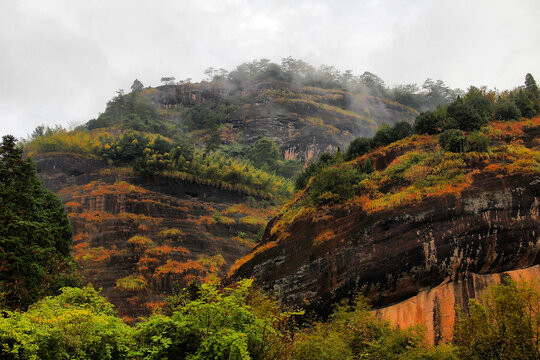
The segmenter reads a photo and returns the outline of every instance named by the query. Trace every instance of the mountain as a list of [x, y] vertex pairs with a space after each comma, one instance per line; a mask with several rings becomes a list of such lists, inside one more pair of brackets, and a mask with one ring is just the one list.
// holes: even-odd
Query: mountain
[[[540, 272], [539, 220], [540, 202], [540, 117], [527, 120], [491, 123], [473, 136], [485, 136], [489, 148], [460, 152], [442, 151], [440, 143], [444, 135], [413, 135], [355, 157], [349, 162], [335, 162], [310, 180], [307, 186], [268, 224], [261, 243], [248, 255], [236, 263], [229, 274], [232, 280], [251, 276], [264, 289], [275, 294], [287, 304], [306, 307], [327, 316], [330, 305], [359, 292], [368, 297], [376, 308], [376, 313], [403, 327], [416, 323], [427, 324], [429, 337], [435, 342], [450, 339], [456, 314], [454, 306], [466, 307], [469, 299], [474, 297], [491, 282], [500, 282], [503, 277], [538, 279]], [[345, 197], [347, 185], [351, 187], [353, 196]], [[456, 132], [460, 142], [465, 140], [460, 130]], [[324, 189], [325, 182], [332, 185]]]
[[72, 131], [56, 128], [38, 127], [25, 148], [35, 161], [38, 172], [46, 187], [58, 195], [67, 209], [74, 234], [74, 253], [84, 282], [90, 282], [117, 307], [120, 316], [129, 322], [161, 305], [166, 296], [194, 281], [204, 281], [214, 276], [223, 276], [236, 260], [248, 254], [257, 243], [268, 220], [278, 214], [280, 206], [293, 195], [292, 178], [306, 161], [322, 153], [345, 147], [357, 136], [372, 136], [381, 123], [412, 122], [417, 114], [416, 110], [384, 98], [338, 89], [320, 88], [274, 79], [244, 81], [240, 86], [232, 80], [164, 85], [156, 88], [138, 88], [127, 94], [121, 92], [107, 104], [105, 111], [96, 118]]

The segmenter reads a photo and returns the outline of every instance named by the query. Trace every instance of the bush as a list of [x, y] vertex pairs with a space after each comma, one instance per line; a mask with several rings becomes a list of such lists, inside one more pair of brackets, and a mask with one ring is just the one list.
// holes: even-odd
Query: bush
[[463, 359], [516, 359], [531, 360], [540, 358], [539, 336], [540, 316], [540, 290], [538, 283], [518, 282], [507, 280], [503, 284], [491, 286], [481, 294], [479, 300], [471, 300], [468, 309], [468, 313], [462, 312], [455, 326], [454, 343], [459, 346], [459, 353]]
[[371, 150], [371, 139], [365, 138], [366, 137], [361, 137], [352, 141], [347, 149], [345, 156], [345, 160], [350, 161], [357, 157], [365, 154]]
[[102, 297], [91, 286], [83, 289], [71, 288], [64, 288], [61, 295], [47, 298], [37, 303], [24, 313], [5, 313], [0, 319], [0, 358], [5, 359], [97, 359], [129, 359], [129, 353], [134, 346], [131, 328], [124, 324], [122, 320], [116, 317], [112, 305]]
[[490, 141], [488, 137], [484, 136], [482, 133], [478, 132], [471, 132], [467, 137], [467, 141], [469, 146], [467, 151], [486, 152], [489, 150]]
[[439, 143], [441, 147], [445, 150], [452, 152], [459, 153], [466, 152], [468, 149], [468, 144], [467, 140], [463, 134], [461, 130], [455, 129], [451, 129], [445, 131], [439, 135]]
[[431, 135], [439, 133], [440, 120], [434, 112], [424, 112], [419, 115], [416, 119], [414, 125], [414, 129], [415, 133], [420, 134], [429, 134]]
[[495, 120], [503, 121], [514, 120], [519, 120], [521, 117], [521, 113], [519, 109], [513, 101], [509, 99], [501, 99], [496, 103], [495, 108], [495, 114], [494, 116]]
[[318, 204], [323, 204], [337, 202], [352, 199], [355, 194], [355, 190], [354, 185], [360, 181], [360, 177], [356, 170], [348, 166], [345, 165], [341, 166], [332, 166], [322, 169], [312, 181], [309, 191], [310, 197], [312, 201]]

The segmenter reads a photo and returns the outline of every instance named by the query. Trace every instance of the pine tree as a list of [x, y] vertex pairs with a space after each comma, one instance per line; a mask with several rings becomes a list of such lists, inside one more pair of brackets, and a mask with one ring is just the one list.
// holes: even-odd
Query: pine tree
[[72, 232], [64, 209], [59, 199], [49, 191], [45, 189], [38, 178], [32, 160], [28, 158], [24, 159], [22, 147], [17, 146], [15, 138], [9, 134], [2, 138], [0, 146], [0, 293], [4, 294], [6, 305], [11, 308], [24, 308], [44, 296], [55, 293], [61, 286], [76, 284], [74, 265], [70, 252], [72, 241]]

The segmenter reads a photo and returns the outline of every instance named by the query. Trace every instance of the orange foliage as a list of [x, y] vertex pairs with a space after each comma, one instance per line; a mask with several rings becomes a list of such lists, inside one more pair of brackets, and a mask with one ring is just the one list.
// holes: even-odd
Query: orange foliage
[[188, 271], [204, 271], [203, 266], [199, 262], [191, 260], [182, 263], [177, 261], [172, 260], [168, 260], [167, 263], [157, 268], [154, 274], [154, 277], [158, 277], [162, 274], [181, 274]]
[[173, 252], [180, 253], [187, 255], [190, 255], [190, 251], [187, 249], [183, 247], [172, 247], [167, 245], [164, 245], [156, 247], [153, 250], [162, 254], [169, 254]]
[[64, 204], [66, 205], [64, 206], [69, 207], [80, 207], [81, 205], [80, 203], [71, 201]]
[[227, 215], [237, 213], [243, 214], [247, 216], [257, 217], [262, 218], [271, 218], [277, 214], [276, 208], [256, 208], [250, 207], [245, 204], [236, 204], [229, 207], [221, 213], [224, 215]]
[[258, 254], [259, 254], [267, 250], [276, 246], [278, 242], [272, 241], [259, 246], [253, 251], [244, 257], [240, 259], [237, 260], [231, 267], [228, 273], [229, 277], [231, 275], [243, 265], [252, 259]]
[[328, 230], [323, 232], [318, 235], [313, 241], [314, 244], [320, 244], [325, 242], [333, 238], [335, 235], [334, 231], [331, 229]]
[[155, 312], [161, 309], [166, 303], [164, 302], [146, 302], [144, 305], [147, 309], [154, 313]]

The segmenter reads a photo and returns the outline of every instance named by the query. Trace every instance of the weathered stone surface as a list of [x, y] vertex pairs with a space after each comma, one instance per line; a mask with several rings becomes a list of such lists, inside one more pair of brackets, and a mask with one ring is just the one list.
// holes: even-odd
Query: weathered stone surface
[[[449, 196], [429, 199], [416, 204], [367, 215], [359, 206], [347, 205], [329, 210], [319, 209], [316, 216], [299, 218], [281, 233], [272, 235], [267, 229], [264, 243], [275, 241], [277, 245], [257, 253], [234, 273], [233, 278], [254, 277], [257, 283], [289, 304], [305, 306], [326, 315], [331, 308], [331, 304], [357, 292], [363, 292], [377, 308], [396, 304], [449, 281], [466, 284], [469, 274], [487, 275], [535, 266], [540, 263], [540, 175], [490, 177], [478, 175], [470, 187], [463, 191], [460, 197]], [[445, 303], [438, 301], [442, 316], [450, 316]], [[322, 233], [326, 234], [324, 241], [314, 242], [315, 238]], [[435, 294], [430, 295], [442, 299], [445, 290]], [[433, 297], [431, 306], [437, 308]]]
[[414, 325], [421, 324], [426, 325], [428, 339], [435, 343], [451, 340], [456, 319], [456, 307], [460, 309], [466, 309], [469, 299], [478, 298], [481, 292], [491, 284], [500, 284], [505, 277], [515, 280], [538, 281], [540, 277], [540, 264], [525, 268], [501, 273], [479, 275], [474, 273], [468, 273], [453, 281], [446, 281], [431, 289], [421, 291], [416, 295], [402, 302], [373, 311], [377, 316], [390, 321], [400, 327], [404, 328]]
[[[241, 91], [234, 87], [223, 84], [219, 86], [213, 83], [208, 83], [162, 86], [144, 93], [155, 105], [167, 109], [205, 104], [211, 106], [227, 103], [240, 96], [251, 96], [254, 100], [237, 109], [226, 121], [230, 131], [236, 135], [236, 139], [251, 144], [262, 137], [270, 138], [278, 143], [282, 152], [289, 157], [295, 157], [301, 160], [307, 160], [321, 153], [334, 151], [339, 147], [344, 150], [352, 140], [361, 136], [372, 136], [381, 123], [392, 125], [399, 121], [413, 122], [418, 113], [413, 109], [379, 98], [345, 92], [311, 88], [302, 88], [292, 84], [274, 81], [268, 82], [254, 83], [252, 87]], [[271, 90], [284, 90], [288, 92], [281, 98], [271, 95]]]
[[[119, 315], [129, 320], [147, 314], [177, 287], [182, 287], [194, 279], [203, 279], [211, 274], [223, 274], [235, 260], [249, 252], [254, 243], [238, 238], [240, 232], [247, 239], [255, 239], [260, 225], [243, 223], [237, 220], [246, 215], [240, 212], [227, 215], [234, 221], [229, 224], [216, 223], [212, 219], [213, 214], [245, 201], [245, 195], [195, 183], [158, 176], [148, 179], [119, 171], [98, 160], [70, 154], [39, 155], [34, 158], [39, 174], [46, 187], [58, 194], [66, 207], [74, 233], [74, 253], [85, 283], [90, 282], [97, 288], [103, 288], [102, 294], [118, 307]], [[128, 276], [141, 276], [148, 283], [143, 289], [128, 291], [117, 286], [115, 282]], [[207, 258], [222, 255], [224, 261], [211, 268], [199, 260], [202, 255]], [[146, 245], [127, 241], [135, 235], [147, 237], [152, 243]], [[182, 233], [165, 235], [160, 232], [176, 228]]]

